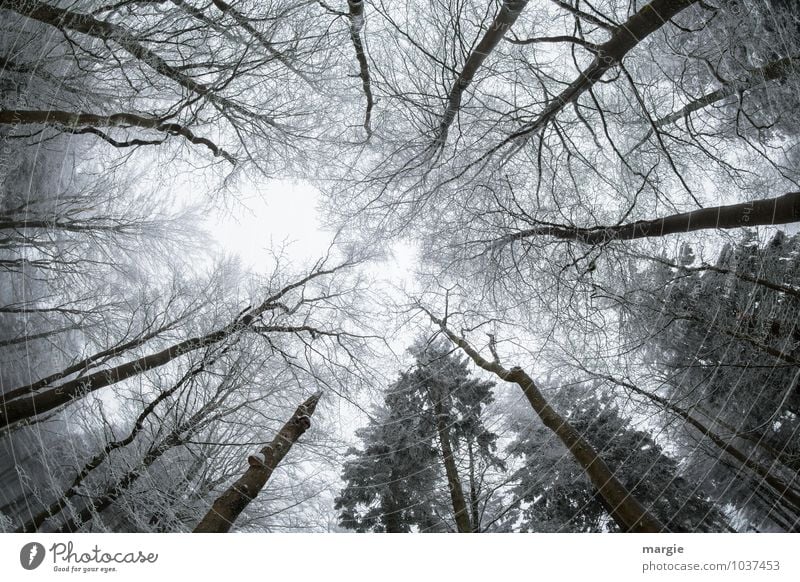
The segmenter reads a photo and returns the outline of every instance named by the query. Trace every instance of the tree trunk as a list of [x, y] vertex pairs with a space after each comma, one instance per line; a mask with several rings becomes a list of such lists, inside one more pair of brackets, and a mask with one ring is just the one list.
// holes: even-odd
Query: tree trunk
[[552, 99], [537, 118], [509, 136], [496, 149], [519, 139], [535, 133], [544, 127], [568, 105], [575, 103], [582, 94], [593, 87], [611, 69], [619, 64], [628, 52], [638, 45], [642, 40], [660, 28], [675, 16], [698, 0], [652, 0], [629, 18], [626, 22], [615, 28], [609, 40], [597, 46], [597, 55], [593, 62], [566, 88], [557, 96]]
[[499, 239], [496, 244], [501, 245], [522, 239], [544, 236], [590, 244], [602, 244], [615, 240], [629, 240], [711, 229], [726, 229], [794, 223], [800, 221], [800, 192], [790, 192], [781, 196], [767, 199], [730, 205], [705, 208], [689, 212], [670, 215], [662, 218], [647, 220], [612, 226], [602, 226], [586, 228], [556, 225], [544, 225], [525, 230]]
[[141, 334], [133, 339], [92, 355], [58, 372], [24, 386], [13, 389], [3, 394], [4, 401], [9, 401], [37, 391], [68, 376], [88, 371], [92, 367], [101, 361], [119, 357], [127, 351], [142, 346], [148, 341], [167, 331], [171, 330], [178, 320], [173, 320], [154, 329]]
[[[13, 398], [5, 396], [0, 407], [0, 429], [20, 421], [32, 418], [106, 386], [112, 385], [152, 369], [158, 368], [183, 355], [202, 348], [212, 346], [239, 332], [252, 326], [258, 316], [270, 310], [283, 307], [279, 299], [294, 289], [301, 287], [314, 278], [333, 273], [345, 264], [327, 270], [319, 269], [280, 290], [256, 307], [248, 309], [227, 325], [211, 333], [182, 341], [160, 351], [117, 366], [71, 380], [42, 392], [30, 393], [31, 387], [44, 388], [42, 382], [52, 383], [53, 376], [29, 386], [13, 390], [9, 393], [21, 396]], [[266, 326], [258, 328], [259, 332], [293, 333], [301, 331], [317, 332], [308, 326]], [[125, 345], [138, 345], [138, 339]]]
[[351, 39], [359, 66], [359, 73], [362, 83], [362, 88], [366, 98], [366, 108], [363, 126], [368, 137], [371, 136], [371, 115], [374, 104], [374, 100], [371, 87], [371, 78], [367, 59], [361, 36], [364, 25], [364, 4], [363, 0], [348, 0], [348, 6], [349, 10], [348, 17], [350, 21], [349, 30]]
[[527, 0], [504, 0], [499, 12], [478, 44], [468, 57], [458, 77], [449, 92], [447, 105], [442, 117], [437, 133], [436, 143], [442, 145], [446, 142], [449, 129], [461, 107], [461, 102], [464, 92], [471, 83], [477, 71], [515, 22], [527, 3]]
[[480, 531], [480, 518], [478, 494], [478, 489], [475, 476], [475, 463], [472, 439], [468, 443], [469, 469], [470, 491], [470, 501], [472, 528], [472, 532], [479, 533]]
[[259, 454], [248, 458], [249, 467], [242, 476], [214, 502], [210, 510], [194, 529], [194, 533], [223, 533], [229, 531], [236, 519], [247, 506], [258, 494], [266, 484], [273, 472], [292, 446], [310, 426], [310, 418], [314, 411], [321, 396], [321, 392], [312, 396], [298, 407], [290, 419], [282, 428], [270, 444], [264, 447]]
[[[234, 165], [236, 160], [227, 152], [219, 147], [209, 139], [196, 136], [189, 128], [174, 122], [165, 122], [155, 117], [148, 117], [127, 113], [119, 113], [107, 115], [100, 115], [82, 112], [72, 112], [52, 110], [39, 111], [27, 110], [6, 110], [0, 112], [0, 124], [9, 125], [41, 124], [62, 126], [67, 131], [74, 133], [81, 133], [80, 128], [113, 127], [135, 127], [153, 130], [162, 133], [181, 136], [193, 144], [205, 146], [216, 156], [221, 156]], [[1, 222], [0, 228], [7, 228]]]
[[236, 331], [235, 327], [230, 327], [201, 337], [191, 338], [163, 350], [106, 370], [102, 370], [87, 376], [74, 379], [44, 392], [23, 396], [5, 402], [0, 412], [0, 429], [16, 422], [37, 416], [101, 388], [117, 383], [163, 365], [183, 355], [198, 349], [211, 346], [220, 342]]
[[428, 312], [429, 317], [438, 325], [451, 341], [463, 350], [473, 361], [479, 367], [495, 374], [505, 381], [518, 384], [545, 426], [554, 432], [582, 467], [602, 498], [611, 516], [623, 532], [653, 533], [665, 531], [663, 524], [647, 510], [640, 503], [615, 476], [613, 472], [595, 450], [567, 420], [559, 415], [549, 404], [541, 393], [533, 380], [525, 371], [518, 367], [507, 370], [497, 362], [491, 362], [485, 359], [462, 338], [455, 334], [446, 327], [445, 323]]
[[384, 524], [386, 529], [386, 533], [403, 533], [400, 509], [392, 492], [392, 488], [390, 484], [390, 491], [389, 498], [384, 500], [382, 507], [384, 514]]
[[450, 415], [445, 413], [441, 400], [437, 398], [435, 402], [434, 409], [436, 416], [437, 430], [441, 447], [443, 460], [446, 472], [456, 525], [459, 533], [468, 533], [472, 530], [465, 498], [452, 451], [448, 424]]
[[63, 327], [39, 333], [25, 335], [0, 341], [0, 348], [18, 344], [32, 342], [36, 340], [41, 339], [79, 329], [79, 326], [75, 325]]

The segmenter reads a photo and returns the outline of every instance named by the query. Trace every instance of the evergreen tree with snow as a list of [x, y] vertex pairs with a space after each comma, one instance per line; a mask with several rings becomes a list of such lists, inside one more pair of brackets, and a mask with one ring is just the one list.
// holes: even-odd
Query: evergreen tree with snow
[[504, 468], [503, 461], [497, 455], [497, 435], [486, 429], [482, 418], [485, 410], [493, 401], [493, 383], [472, 378], [465, 360], [457, 355], [445, 344], [419, 341], [409, 350], [416, 360], [413, 369], [401, 373], [385, 394], [384, 403], [365, 428], [356, 433], [364, 446], [351, 449], [343, 473], [345, 486], [336, 501], [342, 526], [356, 531], [395, 532], [424, 531], [480, 532], [484, 513], [489, 505], [484, 485], [487, 470]]

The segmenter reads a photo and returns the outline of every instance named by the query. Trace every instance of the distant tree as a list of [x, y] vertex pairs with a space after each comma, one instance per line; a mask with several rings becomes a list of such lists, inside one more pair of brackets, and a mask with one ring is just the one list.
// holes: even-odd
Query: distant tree
[[[482, 524], [490, 495], [485, 480], [487, 471], [504, 468], [504, 463], [497, 455], [497, 436], [485, 427], [482, 419], [485, 409], [493, 400], [492, 383], [472, 378], [464, 360], [456, 356], [443, 344], [426, 344], [418, 341], [410, 350], [416, 361], [412, 371], [401, 374], [385, 395], [385, 405], [367, 427], [357, 433], [365, 448], [350, 450], [351, 459], [346, 461], [343, 475], [346, 485], [336, 501], [336, 508], [341, 510], [340, 522], [345, 527], [359, 531], [380, 531], [393, 532], [410, 531], [415, 527], [422, 531], [434, 531], [452, 527], [442, 521], [441, 511], [450, 512], [458, 532], [482, 531]], [[445, 501], [436, 493], [443, 472], [435, 467], [442, 467], [450, 498]], [[449, 504], [449, 511], [442, 508]]]
[[438, 513], [442, 508], [443, 501], [438, 490], [440, 472], [436, 470], [438, 453], [433, 444], [433, 427], [418, 417], [418, 409], [411, 396], [411, 384], [408, 377], [402, 377], [390, 386], [384, 406], [378, 409], [366, 427], [358, 430], [356, 434], [363, 444], [361, 449], [351, 448], [344, 464], [342, 476], [346, 484], [335, 501], [341, 526], [359, 532], [367, 531], [393, 533], [409, 532], [414, 528], [424, 531], [443, 531], [446, 527]]

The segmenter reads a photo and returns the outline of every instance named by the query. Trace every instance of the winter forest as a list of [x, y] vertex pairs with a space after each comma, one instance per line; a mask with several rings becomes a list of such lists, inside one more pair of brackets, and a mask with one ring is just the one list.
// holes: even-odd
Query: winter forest
[[800, 29], [800, 5], [790, 0], [0, 0], [0, 532], [800, 532]]

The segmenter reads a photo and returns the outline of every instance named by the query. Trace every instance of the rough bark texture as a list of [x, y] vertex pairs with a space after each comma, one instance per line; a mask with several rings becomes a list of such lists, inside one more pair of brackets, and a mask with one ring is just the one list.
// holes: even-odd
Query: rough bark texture
[[248, 458], [249, 467], [239, 479], [215, 501], [210, 510], [194, 529], [194, 533], [223, 533], [229, 531], [238, 516], [264, 487], [275, 469], [301, 435], [310, 427], [310, 420], [322, 393], [316, 393], [298, 407], [290, 419], [282, 428], [272, 442], [261, 450], [260, 454]]
[[449, 415], [445, 413], [441, 400], [437, 399], [435, 403], [435, 410], [438, 435], [442, 452], [442, 456], [448, 482], [448, 487], [450, 494], [458, 533], [472, 533], [472, 527], [470, 523], [469, 514], [451, 446], [448, 422], [449, 422]]
[[793, 223], [800, 221], [800, 192], [791, 192], [778, 197], [731, 205], [711, 207], [651, 220], [644, 220], [620, 225], [586, 228], [556, 225], [544, 225], [524, 230], [500, 239], [501, 244], [532, 237], [545, 236], [591, 244], [601, 244], [614, 240], [629, 240], [652, 237], [709, 229], [724, 229]]
[[527, 0], [504, 0], [499, 12], [478, 44], [470, 54], [449, 93], [447, 105], [442, 117], [437, 133], [437, 143], [442, 144], [446, 142], [449, 129], [461, 107], [461, 102], [464, 92], [471, 83], [476, 73], [483, 63], [514, 24], [527, 3]]
[[531, 405], [542, 421], [544, 425], [554, 432], [585, 471], [611, 516], [623, 532], [653, 533], [665, 531], [663, 524], [653, 515], [644, 508], [641, 504], [615, 476], [613, 472], [595, 450], [567, 420], [561, 416], [551, 407], [538, 388], [533, 380], [525, 371], [518, 367], [507, 370], [498, 363], [486, 360], [462, 338], [448, 329], [443, 321], [428, 313], [432, 320], [438, 325], [451, 341], [463, 350], [479, 367], [495, 374], [505, 381], [518, 384]]

